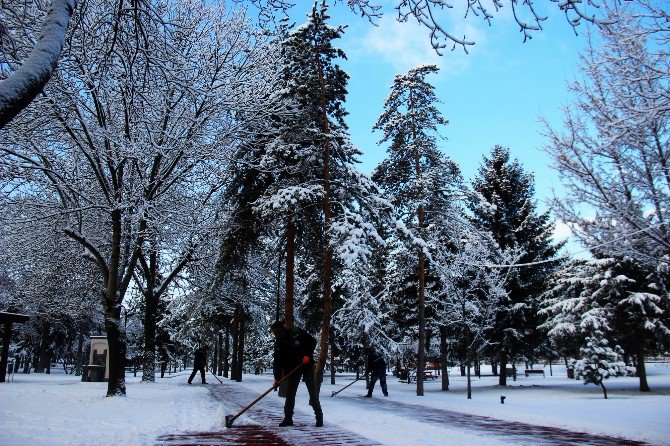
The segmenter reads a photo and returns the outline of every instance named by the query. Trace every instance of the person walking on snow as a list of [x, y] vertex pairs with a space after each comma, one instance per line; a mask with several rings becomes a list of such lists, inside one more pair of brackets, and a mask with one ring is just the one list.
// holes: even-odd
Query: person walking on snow
[[197, 372], [200, 371], [201, 376], [202, 384], [207, 384], [205, 376], [206, 369], [207, 363], [207, 355], [209, 351], [209, 347], [205, 346], [195, 350], [194, 361], [194, 366], [193, 371], [190, 376], [188, 380], [188, 384], [191, 384]]
[[384, 396], [388, 396], [388, 393], [386, 381], [386, 363], [382, 355], [373, 349], [368, 347], [365, 376], [371, 373], [371, 380], [369, 384], [368, 391], [365, 397], [371, 397], [375, 383], [379, 379], [380, 384]]
[[316, 345], [316, 339], [304, 330], [298, 327], [286, 328], [282, 321], [277, 321], [270, 327], [277, 341], [274, 362], [274, 374], [275, 384], [285, 376], [301, 364], [303, 364], [299, 370], [288, 378], [286, 399], [284, 409], [284, 420], [278, 425], [281, 427], [292, 426], [296, 393], [302, 377], [309, 393], [309, 403], [313, 408], [316, 419], [316, 427], [323, 427], [323, 415], [316, 386], [314, 352]]

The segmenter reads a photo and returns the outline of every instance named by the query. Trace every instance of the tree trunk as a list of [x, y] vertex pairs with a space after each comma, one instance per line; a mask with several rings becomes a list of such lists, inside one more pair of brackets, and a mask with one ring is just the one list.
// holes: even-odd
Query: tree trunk
[[[418, 331], [417, 374], [417, 387], [416, 392], [417, 396], [424, 396], [424, 391], [425, 349], [426, 330], [425, 311], [425, 255], [421, 247], [418, 257]], [[424, 210], [422, 204], [419, 204], [417, 209], [418, 229], [419, 237], [423, 239], [424, 215]], [[422, 177], [422, 173], [420, 161], [420, 154], [417, 147], [414, 157], [416, 179], [419, 181]], [[412, 142], [416, 144], [417, 138], [417, 130], [413, 119], [411, 124], [412, 138]], [[412, 111], [414, 108], [412, 91], [410, 89], [409, 99], [410, 103], [408, 107]], [[423, 191], [419, 190], [419, 203], [423, 197]]]
[[604, 399], [606, 399], [608, 398], [606, 389], [602, 380], [601, 379], [600, 383], [599, 383], [602, 389], [604, 397]]
[[493, 360], [491, 360], [491, 367], [492, 373], [494, 376], [498, 376], [498, 365], [497, 361]]
[[442, 375], [441, 380], [441, 391], [449, 391], [449, 382], [447, 358], [447, 328], [443, 326], [440, 329], [440, 358]]
[[109, 362], [108, 385], [107, 396], [119, 396], [126, 395], [125, 376], [126, 340], [123, 332], [120, 328], [120, 305], [107, 304], [105, 311], [105, 325], [109, 350]]
[[84, 334], [81, 328], [78, 332], [78, 343], [76, 356], [75, 363], [75, 376], [81, 376], [82, 366], [83, 354]]
[[218, 333], [218, 362], [217, 366], [218, 372], [218, 376], [222, 376], [223, 370], [223, 356], [224, 352], [223, 343], [223, 334], [220, 330]]
[[467, 399], [471, 399], [471, 366], [469, 360], [466, 364], [467, 376]]
[[232, 358], [231, 371], [230, 375], [231, 380], [237, 380], [238, 362], [239, 357], [238, 353], [239, 347], [239, 314], [236, 306], [236, 308], [234, 312], [234, 316], [232, 330]]
[[331, 328], [330, 343], [330, 367], [331, 365], [330, 381], [331, 385], [335, 385], [336, 380], [335, 351], [335, 347], [334, 334]]
[[637, 370], [639, 378], [639, 390], [642, 392], [648, 392], [651, 390], [648, 384], [646, 374], [646, 370], [644, 356], [644, 346], [642, 338], [638, 343], [638, 348], [636, 353], [637, 359]]
[[[419, 326], [418, 341], [417, 364], [417, 385], [416, 392], [417, 396], [424, 396], [424, 381], [425, 359], [425, 294], [424, 255], [423, 251], [419, 251], [418, 272], [419, 279], [418, 296], [418, 320]], [[421, 228], [423, 223], [423, 214], [422, 207], [419, 205], [419, 228]]]
[[42, 326], [41, 336], [39, 350], [39, 357], [36, 372], [39, 373], [45, 373], [49, 374], [50, 372], [51, 355], [50, 348], [50, 327], [46, 322]]
[[220, 348], [219, 341], [219, 337], [218, 334], [215, 338], [215, 346], [213, 350], [212, 371], [212, 372], [215, 376], [217, 373], [219, 361], [219, 352]]
[[152, 291], [154, 285], [152, 280], [148, 277], [147, 284], [147, 289], [145, 295], [144, 328], [144, 341], [143, 364], [142, 382], [154, 382], [156, 369], [156, 321], [158, 309], [158, 300]]
[[229, 318], [226, 322], [225, 334], [224, 343], [224, 351], [223, 372], [223, 376], [227, 379], [229, 376], [229, 369], [230, 363], [229, 365], [230, 349], [230, 331], [231, 322]]
[[292, 328], [294, 324], [294, 294], [295, 290], [294, 286], [295, 280], [295, 240], [297, 229], [291, 215], [287, 220], [287, 226], [286, 235], [287, 239], [286, 244], [286, 273], [285, 281], [286, 287], [284, 311], [284, 316], [285, 326], [288, 328]]
[[499, 378], [499, 386], [506, 386], [507, 384], [507, 370], [506, 372], [507, 367], [507, 363], [508, 359], [506, 354], [504, 351], [500, 353], [499, 360], [500, 371]]
[[[323, 317], [320, 341], [320, 353], [315, 372], [315, 376], [317, 385], [317, 392], [320, 391], [324, 373], [326, 360], [328, 353], [331, 317], [331, 304], [332, 256], [332, 248], [330, 242], [331, 214], [330, 205], [330, 144], [325, 141], [322, 152], [323, 164], [323, 202], [324, 224], [324, 244], [325, 248], [323, 268]], [[321, 94], [321, 106], [322, 128], [324, 136], [329, 133], [329, 127], [328, 122], [325, 83], [320, 54], [317, 49], [316, 55]], [[319, 48], [316, 45], [316, 36], [314, 36], [315, 48]]]
[[244, 365], [244, 348], [245, 344], [244, 339], [245, 335], [246, 317], [244, 310], [240, 307], [240, 316], [239, 329], [238, 338], [239, 336], [238, 345], [238, 360], [237, 358], [238, 371], [236, 377], [236, 382], [241, 382], [243, 377]]
[[0, 361], [0, 382], [6, 382], [6, 373], [8, 368], [9, 350], [12, 331], [12, 323], [7, 321], [4, 325], [4, 330], [2, 334], [2, 355]]

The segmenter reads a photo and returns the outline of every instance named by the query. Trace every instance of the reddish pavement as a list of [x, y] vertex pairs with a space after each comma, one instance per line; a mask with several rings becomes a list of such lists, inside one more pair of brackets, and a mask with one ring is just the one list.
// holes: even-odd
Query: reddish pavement
[[[314, 426], [315, 418], [296, 411], [294, 415], [294, 426], [283, 428], [277, 427], [283, 418], [283, 400], [267, 398], [258, 403], [233, 423], [232, 428], [216, 432], [198, 432], [182, 434], [165, 435], [158, 438], [155, 446], [200, 446], [204, 445], [253, 446], [279, 445], [284, 446], [333, 446], [337, 445], [360, 446], [382, 446], [376, 442], [328, 423], [323, 427], [318, 428]], [[227, 407], [234, 407], [237, 411], [259, 396], [252, 391], [238, 384], [224, 381], [224, 385], [210, 385], [209, 390], [219, 401], [225, 401]], [[250, 424], [250, 418], [257, 424]]]
[[[233, 424], [232, 428], [216, 432], [201, 432], [167, 435], [158, 438], [156, 446], [237, 445], [241, 446], [260, 445], [296, 446], [337, 445], [378, 446], [376, 442], [334, 425], [328, 425], [326, 413], [326, 426], [319, 428], [314, 427], [314, 418], [297, 412], [294, 417], [295, 426], [281, 429], [277, 426], [283, 417], [283, 400], [265, 399], [258, 403]], [[506, 421], [483, 416], [472, 415], [441, 409], [426, 410], [425, 406], [414, 405], [385, 399], [370, 399], [342, 396], [348, 403], [360, 407], [369, 406], [372, 412], [382, 410], [386, 412], [416, 420], [417, 425], [424, 423], [447, 428], [464, 430], [471, 434], [481, 435], [482, 444], [486, 444], [487, 437], [505, 441], [512, 445], [578, 445], [601, 446], [642, 446], [648, 443], [621, 438], [597, 435], [553, 427]], [[253, 391], [235, 383], [226, 382], [222, 385], [212, 385], [208, 388], [216, 398], [226, 402], [227, 407], [243, 407], [257, 396]]]

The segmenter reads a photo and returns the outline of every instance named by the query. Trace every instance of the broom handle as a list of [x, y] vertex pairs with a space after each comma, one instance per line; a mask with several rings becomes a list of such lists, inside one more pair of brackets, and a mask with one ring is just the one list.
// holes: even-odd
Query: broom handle
[[303, 366], [303, 363], [300, 364], [290, 372], [275, 383], [267, 390], [259, 396], [252, 402], [245, 407], [233, 417], [230, 420], [231, 423], [268, 394], [270, 392], [277, 387], [286, 380]]
[[359, 380], [363, 379], [364, 378], [358, 378], [356, 379], [341, 389], [336, 392], [334, 392], [332, 396], [334, 396], [336, 395], [350, 386]]

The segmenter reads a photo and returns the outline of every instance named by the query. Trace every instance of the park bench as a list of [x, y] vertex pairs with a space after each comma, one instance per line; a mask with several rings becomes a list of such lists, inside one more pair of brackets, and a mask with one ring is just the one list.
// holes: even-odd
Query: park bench
[[544, 378], [545, 377], [546, 377], [543, 369], [525, 369], [525, 376], [527, 377], [532, 374], [542, 374]]
[[104, 381], [105, 370], [105, 366], [103, 365], [89, 364], [91, 365], [82, 365], [82, 376], [81, 381], [86, 382], [100, 382]]
[[[435, 380], [436, 378], [432, 370], [425, 370], [424, 373], [424, 380], [431, 379], [431, 380]], [[412, 381], [416, 381], [417, 377], [417, 373], [416, 371], [411, 374], [411, 379]]]

